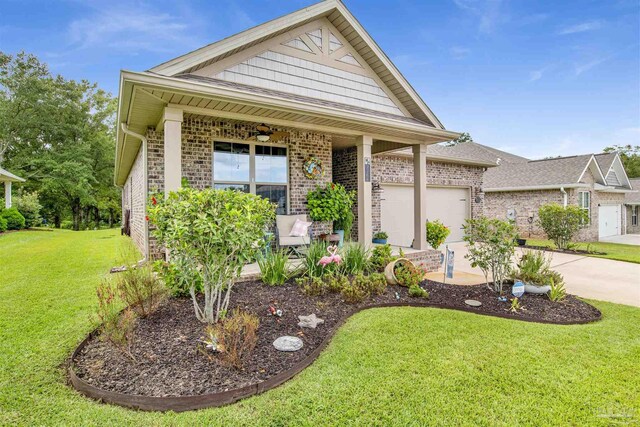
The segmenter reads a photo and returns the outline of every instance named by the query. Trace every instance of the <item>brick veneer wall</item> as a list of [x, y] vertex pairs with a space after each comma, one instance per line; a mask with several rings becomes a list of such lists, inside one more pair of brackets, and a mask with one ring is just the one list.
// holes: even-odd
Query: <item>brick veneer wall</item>
[[[332, 180], [332, 159], [331, 136], [308, 131], [290, 128], [274, 128], [274, 130], [289, 131], [291, 135], [278, 143], [287, 145], [289, 160], [289, 210], [291, 214], [309, 213], [305, 202], [307, 193], [318, 185], [324, 185]], [[193, 188], [203, 189], [212, 186], [212, 164], [213, 142], [217, 139], [243, 141], [255, 134], [255, 123], [233, 123], [222, 121], [190, 118], [186, 117], [182, 125], [182, 174]], [[147, 132], [148, 146], [149, 191], [164, 192], [164, 139], [163, 132], [149, 128]], [[325, 176], [313, 181], [305, 177], [301, 167], [309, 155], [317, 158], [324, 164]], [[315, 223], [313, 233], [317, 235], [331, 230], [331, 223]], [[162, 253], [150, 237], [150, 252], [157, 257]]]
[[[471, 191], [471, 214], [474, 218], [483, 214], [483, 202], [482, 181], [484, 168], [465, 165], [427, 161], [426, 173], [428, 185], [439, 186], [469, 187]], [[374, 155], [372, 162], [372, 182], [377, 183], [392, 183], [413, 184], [413, 158], [408, 156], [391, 155]], [[333, 152], [334, 171], [333, 180], [342, 184], [348, 189], [357, 189], [357, 152], [356, 147]], [[374, 233], [381, 230], [381, 193], [373, 190], [372, 197], [372, 225]], [[357, 201], [354, 207], [356, 218], [353, 224], [357, 224]], [[357, 240], [357, 226], [354, 226], [353, 237]]]
[[124, 219], [124, 213], [128, 208], [130, 211], [130, 227], [131, 237], [134, 243], [143, 254], [145, 247], [145, 230], [146, 226], [145, 213], [144, 178], [142, 147], [137, 154], [131, 170], [123, 188], [122, 206], [123, 210], [123, 221]]
[[640, 232], [640, 219], [639, 217], [638, 225], [632, 225], [632, 207], [630, 206], [623, 206], [626, 211], [626, 217], [627, 221], [626, 228], [626, 233], [629, 234], [639, 234]]

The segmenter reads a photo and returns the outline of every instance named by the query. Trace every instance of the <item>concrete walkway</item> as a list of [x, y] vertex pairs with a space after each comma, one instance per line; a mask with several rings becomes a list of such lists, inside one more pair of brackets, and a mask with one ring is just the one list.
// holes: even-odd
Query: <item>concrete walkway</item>
[[[640, 264], [569, 254], [555, 253], [551, 252], [552, 258], [551, 267], [562, 274], [565, 280], [565, 286], [568, 292], [581, 297], [612, 302], [640, 307]], [[455, 250], [454, 279], [447, 282], [466, 285], [484, 283], [484, 277], [479, 269], [471, 267], [469, 262], [464, 257], [467, 251], [464, 243], [455, 243], [450, 245], [450, 249]], [[442, 281], [442, 272], [429, 274], [428, 279]]]
[[[640, 246], [640, 234], [627, 234], [623, 235], [620, 235], [601, 238], [600, 241], [603, 242], [623, 244]], [[640, 250], [640, 248], [637, 249]]]

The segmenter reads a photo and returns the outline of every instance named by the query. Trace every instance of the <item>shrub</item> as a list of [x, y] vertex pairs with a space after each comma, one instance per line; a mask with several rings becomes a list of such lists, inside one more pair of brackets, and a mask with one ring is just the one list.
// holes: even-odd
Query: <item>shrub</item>
[[153, 269], [163, 281], [166, 287], [172, 296], [179, 297], [184, 297], [189, 296], [191, 287], [194, 287], [195, 293], [197, 294], [202, 292], [202, 278], [200, 274], [196, 274], [189, 268], [181, 265], [183, 259], [179, 258], [175, 258], [170, 261], [156, 260], [153, 265]]
[[201, 322], [215, 323], [227, 312], [234, 280], [239, 276], [245, 263], [253, 259], [264, 243], [264, 230], [271, 225], [275, 217], [275, 206], [260, 196], [234, 191], [207, 189], [200, 191], [189, 188], [183, 188], [176, 192], [172, 192], [167, 199], [159, 202], [156, 198], [152, 198], [148, 211], [149, 220], [155, 227], [153, 234], [168, 250], [172, 260], [177, 259], [181, 268], [187, 269], [188, 277], [200, 277], [203, 288], [204, 306], [197, 301], [195, 283], [191, 286], [190, 293], [193, 300], [196, 316]]
[[424, 280], [425, 271], [421, 268], [408, 263], [404, 263], [399, 265], [396, 264], [396, 269], [395, 267], [394, 273], [399, 285], [407, 287], [418, 286], [421, 281]]
[[72, 230], [74, 226], [73, 225], [73, 221], [69, 220], [63, 220], [60, 225], [60, 228], [63, 229]]
[[567, 294], [566, 290], [564, 286], [564, 282], [561, 280], [557, 281], [551, 278], [550, 283], [551, 288], [548, 294], [549, 299], [553, 302], [561, 302], [566, 298]]
[[99, 338], [103, 341], [108, 341], [127, 356], [133, 359], [130, 349], [134, 338], [135, 314], [131, 309], [126, 309], [120, 314], [121, 301], [118, 297], [118, 292], [116, 287], [108, 281], [104, 279], [98, 286], [96, 290], [98, 301], [98, 306], [96, 310], [96, 316], [97, 320], [100, 324], [99, 331]]
[[143, 265], [136, 268], [130, 268], [117, 274], [115, 279], [116, 283], [116, 287], [122, 300], [141, 317], [146, 317], [155, 310], [166, 294], [166, 288], [159, 278], [155, 275], [151, 267], [147, 265]]
[[384, 270], [384, 269], [389, 263], [395, 259], [392, 255], [392, 250], [389, 244], [379, 245], [375, 246], [373, 250], [370, 258], [369, 263], [370, 270], [379, 272]]
[[355, 191], [347, 191], [341, 184], [333, 183], [329, 183], [324, 188], [318, 186], [307, 194], [307, 199], [310, 216], [313, 221], [329, 221], [334, 222], [335, 229], [343, 229], [346, 237], [350, 236], [354, 216], [352, 210], [356, 195]]
[[373, 239], [380, 239], [385, 240], [383, 239], [388, 239], [388, 233], [383, 231], [378, 231], [380, 232], [376, 232], [373, 236]]
[[538, 215], [539, 216], [538, 223], [549, 239], [553, 241], [558, 249], [566, 250], [571, 242], [579, 230], [589, 219], [586, 212], [577, 206], [572, 205], [565, 207], [558, 204], [548, 204], [539, 208]]
[[38, 196], [38, 192], [32, 192], [30, 193], [19, 189], [14, 199], [14, 204], [17, 209], [25, 218], [25, 225], [27, 228], [41, 225], [42, 221], [40, 214], [42, 207], [39, 202]]
[[25, 219], [23, 215], [18, 211], [16, 207], [10, 207], [12, 208], [4, 209], [1, 214], [7, 223], [7, 230], [19, 230], [25, 228]]
[[239, 309], [233, 311], [231, 316], [224, 319], [214, 326], [216, 340], [220, 354], [220, 360], [225, 365], [240, 369], [252, 353], [258, 341], [257, 332], [259, 325], [259, 318], [255, 315]]
[[387, 286], [387, 282], [384, 274], [378, 273], [374, 273], [367, 276], [361, 274], [357, 275], [354, 279], [355, 286], [358, 286], [365, 290], [367, 294], [378, 295], [383, 294]]
[[491, 272], [493, 279], [493, 289], [501, 294], [504, 281], [511, 270], [511, 259], [514, 253], [514, 247], [513, 242], [517, 233], [515, 226], [511, 222], [494, 219], [489, 219], [485, 217], [474, 219], [467, 219], [464, 226], [465, 235], [464, 239], [467, 243], [468, 253], [465, 257], [471, 262], [471, 266], [480, 268], [485, 276], [485, 282], [489, 287], [488, 276]]
[[342, 263], [339, 269], [344, 274], [353, 275], [364, 272], [368, 268], [369, 260], [369, 250], [359, 243], [349, 243], [343, 249], [343, 254]]
[[546, 255], [544, 252], [530, 250], [524, 252], [519, 261], [516, 269], [512, 271], [511, 276], [514, 281], [519, 280], [528, 284], [540, 286], [549, 285], [552, 281], [561, 282], [563, 279], [559, 272], [553, 271], [550, 267], [551, 257]]
[[449, 236], [450, 232], [449, 228], [443, 225], [438, 219], [434, 221], [428, 221], [426, 224], [426, 239], [429, 244], [432, 248], [437, 250], [445, 241], [448, 236]]
[[0, 232], [3, 232], [7, 230], [7, 222], [5, 218], [0, 215]]
[[326, 294], [328, 290], [325, 281], [319, 275], [314, 277], [306, 278], [301, 278], [297, 279], [297, 283], [301, 288], [302, 292], [306, 295], [313, 296], [320, 296]]
[[352, 304], [358, 303], [362, 301], [370, 295], [367, 289], [359, 279], [355, 278], [349, 285], [344, 287], [341, 291], [341, 294], [345, 302]]
[[261, 279], [265, 284], [272, 286], [281, 286], [290, 278], [291, 274], [287, 265], [288, 261], [288, 257], [285, 251], [281, 250], [274, 252], [268, 251], [266, 255], [258, 256], [257, 261], [260, 269]]
[[326, 286], [326, 290], [331, 293], [339, 293], [344, 287], [349, 285], [349, 280], [346, 276], [339, 274], [333, 274], [327, 275], [324, 278]]
[[410, 297], [417, 298], [429, 298], [429, 293], [418, 285], [413, 285], [409, 287], [408, 293]]

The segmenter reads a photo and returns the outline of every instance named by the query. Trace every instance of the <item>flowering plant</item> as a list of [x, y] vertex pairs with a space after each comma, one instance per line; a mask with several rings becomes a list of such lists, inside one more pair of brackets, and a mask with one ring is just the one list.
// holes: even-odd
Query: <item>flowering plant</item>
[[442, 224], [438, 219], [434, 221], [428, 221], [426, 224], [426, 239], [429, 244], [432, 248], [437, 250], [445, 241], [448, 236], [449, 236], [450, 232], [449, 228]]

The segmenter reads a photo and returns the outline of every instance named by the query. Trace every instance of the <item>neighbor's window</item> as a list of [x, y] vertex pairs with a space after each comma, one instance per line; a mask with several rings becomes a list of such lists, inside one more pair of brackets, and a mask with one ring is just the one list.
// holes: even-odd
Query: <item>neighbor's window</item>
[[631, 217], [632, 226], [637, 226], [638, 224], [638, 217], [639, 209], [640, 207], [637, 205], [635, 205], [631, 207], [632, 216]]
[[280, 214], [287, 214], [288, 171], [287, 148], [282, 146], [227, 142], [214, 142], [213, 165], [213, 188], [236, 190], [259, 195], [268, 199], [277, 205], [276, 212]]
[[578, 194], [578, 206], [582, 209], [586, 211], [587, 216], [587, 220], [585, 224], [586, 225], [590, 223], [591, 215], [591, 205], [590, 192], [588, 191], [580, 191]]

